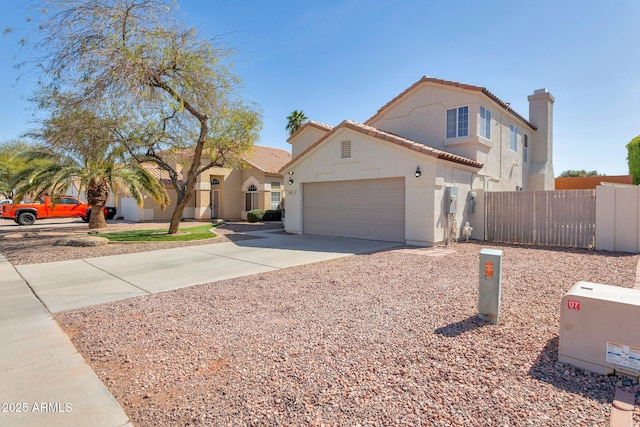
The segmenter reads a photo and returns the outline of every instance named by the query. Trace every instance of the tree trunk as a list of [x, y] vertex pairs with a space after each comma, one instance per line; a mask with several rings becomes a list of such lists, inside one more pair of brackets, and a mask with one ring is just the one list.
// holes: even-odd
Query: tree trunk
[[170, 224], [168, 234], [173, 234], [177, 233], [182, 217], [182, 214], [184, 209], [188, 203], [190, 198], [190, 194], [188, 197], [185, 193], [178, 192], [177, 203], [172, 215]]
[[89, 226], [88, 224], [89, 229], [93, 229], [106, 228], [107, 225], [104, 213], [104, 206], [96, 205], [91, 205], [91, 212], [89, 220]]
[[[207, 135], [209, 131], [208, 118], [205, 114], [201, 114], [193, 110], [188, 110], [197, 117], [200, 122], [200, 134], [196, 145], [194, 148], [194, 154], [190, 168], [187, 177], [186, 181], [183, 186], [176, 186], [177, 198], [177, 204], [172, 216], [168, 234], [175, 234], [178, 230], [180, 221], [183, 211], [193, 194], [197, 177], [197, 172], [199, 168], [202, 156], [203, 147], [207, 139]], [[187, 109], [191, 108], [187, 105]]]
[[106, 228], [107, 226], [106, 220], [104, 214], [104, 207], [109, 195], [109, 185], [100, 177], [96, 177], [91, 179], [87, 187], [87, 201], [91, 208], [91, 214], [89, 220], [89, 229]]

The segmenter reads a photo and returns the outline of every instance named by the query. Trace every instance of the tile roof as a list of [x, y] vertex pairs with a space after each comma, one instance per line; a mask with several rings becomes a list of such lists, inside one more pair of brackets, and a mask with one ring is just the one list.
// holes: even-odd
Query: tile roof
[[[164, 185], [172, 184], [168, 171], [165, 170], [152, 163], [143, 163], [142, 166], [155, 177]], [[178, 180], [180, 183], [183, 179], [183, 175], [182, 172], [178, 172]]]
[[290, 162], [292, 157], [290, 152], [284, 150], [270, 147], [255, 145], [250, 151], [242, 156], [245, 161], [250, 164], [266, 173], [278, 174], [281, 167]]
[[370, 118], [364, 124], [370, 124], [376, 119], [389, 107], [397, 102], [414, 89], [423, 84], [427, 83], [431, 83], [460, 88], [466, 90], [477, 91], [482, 93], [498, 104], [501, 107], [518, 118], [530, 127], [531, 129], [536, 130], [537, 128], [521, 115], [511, 108], [509, 104], [503, 101], [487, 89], [483, 87], [456, 82], [433, 78], [424, 75], [423, 77], [383, 106]]
[[[279, 174], [279, 169], [291, 160], [291, 153], [285, 150], [269, 147], [255, 145], [250, 151], [242, 155], [243, 160], [262, 171], [269, 174]], [[164, 185], [171, 184], [169, 172], [159, 167], [153, 163], [149, 162], [143, 164], [143, 167], [149, 171], [154, 176], [160, 180]], [[190, 154], [190, 150], [186, 149], [180, 151], [180, 153], [174, 157], [173, 162], [177, 159], [188, 159]], [[181, 183], [184, 177], [182, 172], [178, 172], [178, 179]]]
[[385, 131], [380, 130], [368, 125], [349, 120], [345, 120], [337, 126], [333, 128], [330, 132], [321, 138], [280, 169], [281, 173], [287, 167], [316, 147], [338, 130], [342, 128], [347, 128], [369, 136], [371, 136], [406, 148], [411, 150], [445, 160], [474, 167], [479, 169], [483, 167], [482, 163], [457, 155], [440, 150], [399, 136]]
[[314, 127], [321, 130], [328, 132], [332, 130], [333, 126], [323, 123], [315, 121], [312, 120], [305, 123], [294, 133], [287, 139], [287, 142], [291, 142], [292, 139], [304, 129], [308, 128], [309, 127]]

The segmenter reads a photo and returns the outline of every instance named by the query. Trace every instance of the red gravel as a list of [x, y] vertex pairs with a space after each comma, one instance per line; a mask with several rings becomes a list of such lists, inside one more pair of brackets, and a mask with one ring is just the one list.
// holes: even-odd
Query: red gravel
[[308, 425], [361, 425], [512, 426], [516, 425], [607, 426], [616, 382], [622, 378], [595, 375], [557, 362], [560, 299], [577, 280], [632, 287], [639, 256], [581, 250], [559, 250], [513, 246], [491, 246], [504, 250], [501, 321], [496, 327], [477, 320], [478, 252], [489, 244], [461, 243], [448, 247], [454, 251], [437, 257], [434, 249], [407, 248], [362, 255], [172, 291], [58, 314], [56, 319], [137, 426]]

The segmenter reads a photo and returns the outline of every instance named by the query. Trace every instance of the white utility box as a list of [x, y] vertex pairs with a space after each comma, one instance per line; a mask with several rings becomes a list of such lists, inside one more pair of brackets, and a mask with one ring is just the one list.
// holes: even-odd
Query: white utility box
[[640, 289], [632, 289], [586, 282], [578, 282], [572, 286], [562, 300], [558, 360], [593, 372], [605, 375], [615, 372], [634, 377], [640, 377]]

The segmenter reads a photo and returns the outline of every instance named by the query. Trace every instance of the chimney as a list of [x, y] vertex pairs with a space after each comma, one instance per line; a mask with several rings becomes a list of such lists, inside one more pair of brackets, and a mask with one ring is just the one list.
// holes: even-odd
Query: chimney
[[536, 89], [532, 95], [528, 96], [529, 106], [529, 120], [537, 129], [532, 137], [529, 149], [531, 163], [529, 171], [528, 190], [551, 190], [555, 189], [555, 180], [552, 157], [553, 151], [553, 104], [555, 100], [553, 96], [545, 89]]

